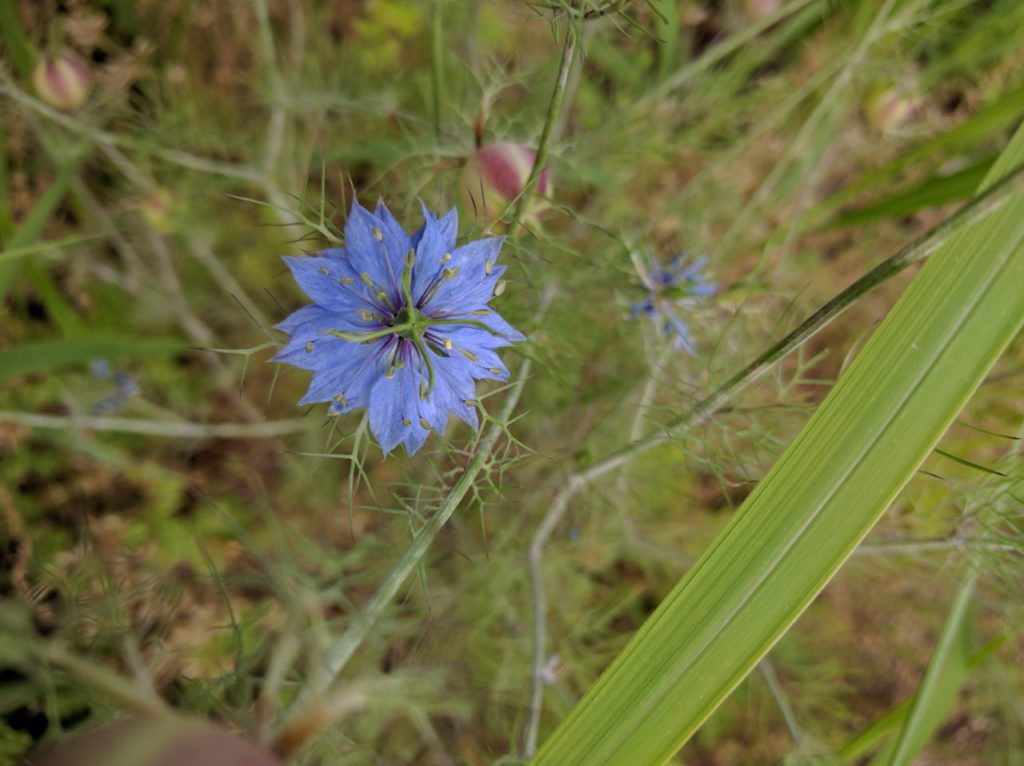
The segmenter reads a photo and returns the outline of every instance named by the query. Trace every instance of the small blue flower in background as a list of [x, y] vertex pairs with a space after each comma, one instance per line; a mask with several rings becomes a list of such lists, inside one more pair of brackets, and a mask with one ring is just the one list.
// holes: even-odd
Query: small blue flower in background
[[121, 410], [129, 399], [136, 396], [140, 393], [138, 385], [130, 373], [122, 370], [114, 373], [108, 361], [102, 358], [95, 358], [90, 364], [90, 370], [93, 376], [99, 380], [108, 381], [112, 376], [117, 387], [115, 392], [97, 401], [91, 408], [92, 414], [109, 414]]
[[458, 222], [455, 209], [439, 219], [423, 206], [424, 225], [410, 237], [382, 202], [371, 212], [354, 202], [344, 230], [345, 247], [326, 250], [316, 256], [284, 258], [299, 286], [312, 301], [276, 326], [291, 337], [273, 360], [313, 371], [313, 379], [300, 405], [330, 401], [333, 415], [364, 407], [368, 409], [370, 429], [386, 455], [401, 442], [412, 455], [423, 445], [431, 428], [442, 433], [451, 413], [476, 429], [475, 380], [485, 379], [508, 380], [508, 371], [495, 350], [525, 338], [487, 305], [501, 290], [504, 267], [496, 265], [503, 238], [485, 238], [456, 247]]
[[704, 271], [709, 259], [704, 256], [689, 264], [685, 265], [685, 254], [677, 254], [670, 262], [667, 268], [663, 268], [650, 259], [648, 268], [641, 273], [642, 286], [647, 290], [645, 300], [631, 304], [630, 316], [634, 319], [642, 315], [649, 316], [665, 336], [674, 336], [673, 342], [675, 350], [684, 349], [692, 356], [697, 351], [688, 325], [680, 314], [692, 311], [699, 300], [717, 293], [717, 286], [707, 280]]

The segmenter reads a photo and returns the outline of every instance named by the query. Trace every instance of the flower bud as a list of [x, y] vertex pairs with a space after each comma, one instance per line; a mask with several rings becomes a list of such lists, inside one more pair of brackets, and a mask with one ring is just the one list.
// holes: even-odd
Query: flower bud
[[124, 722], [99, 727], [65, 740], [33, 762], [33, 766], [108, 766], [115, 763], [119, 766], [259, 766], [281, 766], [277, 759], [239, 738], [206, 723], [174, 717]]
[[66, 51], [58, 55], [46, 55], [38, 63], [33, 73], [33, 83], [38, 96], [46, 103], [59, 109], [67, 111], [74, 110], [83, 104], [89, 96], [91, 85], [91, 75], [84, 61], [75, 54]]
[[172, 232], [174, 228], [173, 213], [174, 199], [168, 190], [157, 188], [139, 200], [139, 208], [143, 218], [150, 227], [162, 234], [167, 234]]
[[883, 83], [879, 83], [869, 90], [864, 103], [864, 113], [869, 124], [881, 133], [889, 133], [894, 131], [904, 124], [912, 114], [917, 105], [914, 98], [904, 89], [894, 85]]
[[[466, 209], [477, 211], [477, 215], [487, 220], [492, 220], [503, 212], [506, 207], [522, 193], [529, 177], [537, 154], [533, 149], [511, 142], [500, 142], [483, 146], [466, 163], [462, 177], [462, 192]], [[552, 191], [549, 170], [544, 167], [537, 180], [535, 193], [545, 198]]]
[[757, 21], [773, 14], [779, 9], [779, 4], [778, 0], [743, 0], [740, 4], [741, 10], [743, 15], [747, 21]]

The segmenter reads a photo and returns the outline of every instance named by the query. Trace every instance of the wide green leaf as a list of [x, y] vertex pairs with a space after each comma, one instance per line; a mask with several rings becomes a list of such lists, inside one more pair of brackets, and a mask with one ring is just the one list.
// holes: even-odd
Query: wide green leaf
[[[547, 740], [532, 763], [542, 766], [605, 765], [640, 766], [665, 763], [755, 666], [833, 576], [908, 481], [1024, 322], [1024, 195], [1017, 195], [997, 212], [951, 237], [931, 258], [795, 440], [745, 503], [728, 527], [674, 589], [570, 715]], [[1024, 162], [1024, 128], [988, 173], [988, 185]]]

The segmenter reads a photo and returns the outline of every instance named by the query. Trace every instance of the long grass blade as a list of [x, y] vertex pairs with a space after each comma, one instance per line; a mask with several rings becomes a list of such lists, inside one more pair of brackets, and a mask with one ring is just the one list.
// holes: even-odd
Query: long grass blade
[[[1019, 195], [991, 217], [960, 232], [936, 252], [782, 458], [744, 504], [734, 520], [672, 592], [562, 725], [550, 736], [532, 763], [542, 766], [661, 764], [667, 761], [780, 638], [841, 566], [911, 477], [1024, 322], [1024, 196]], [[1024, 133], [1021, 129], [985, 181], [989, 185], [1024, 161]]]

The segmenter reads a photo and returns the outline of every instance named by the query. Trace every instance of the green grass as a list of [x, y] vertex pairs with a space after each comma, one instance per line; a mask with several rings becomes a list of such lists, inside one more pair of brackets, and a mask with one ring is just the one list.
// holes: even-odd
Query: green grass
[[[757, 19], [741, 3], [622, 2], [570, 24], [567, 3], [341, 2], [162, 3], [84, 2], [64, 10], [0, 0], [0, 556], [5, 682], [0, 690], [0, 764], [131, 704], [130, 695], [26, 649], [61, 645], [92, 667], [147, 680], [168, 704], [270, 744], [308, 711], [333, 711], [295, 739], [294, 764], [524, 762], [531, 746], [601, 746], [602, 739], [555, 733], [638, 631], [683, 580], [693, 610], [740, 601], [745, 588], [708, 575], [707, 556], [741, 580], [767, 561], [775, 527], [796, 527], [800, 503], [762, 506], [782, 471], [788, 498], [822, 489], [819, 461], [857, 412], [885, 434], [886, 403], [917, 370], [913, 355], [896, 351], [869, 366], [887, 337], [911, 333], [941, 352], [941, 328], [982, 276], [982, 248], [951, 249], [1020, 207], [1010, 186], [963, 231], [940, 231], [943, 248], [923, 272], [908, 263], [842, 302], [843, 314], [799, 337], [720, 398], [717, 388], [889, 255], [909, 246], [965, 204], [1024, 118], [1024, 68], [1015, 0], [786, 1]], [[920, 468], [894, 444], [869, 452], [878, 467], [781, 568], [801, 571], [806, 581], [708, 646], [728, 670], [711, 683], [682, 647], [664, 643], [686, 682], [652, 764], [679, 743], [684, 706], [692, 736], [674, 760], [687, 763], [883, 763], [896, 746], [939, 762], [1012, 764], [1024, 756], [1019, 706], [1021, 429], [1024, 344], [1016, 337], [986, 379], [966, 360], [1015, 319], [1011, 280], [1000, 280], [1006, 300], [981, 300], [973, 329], [934, 390], [981, 385]], [[294, 405], [308, 383], [304, 372], [266, 364], [283, 335], [267, 329], [304, 301], [279, 259], [335, 242], [354, 191], [367, 204], [381, 196], [410, 229], [418, 223], [418, 197], [437, 210], [461, 204], [462, 167], [479, 126], [484, 138], [545, 145], [556, 193], [542, 210], [526, 201], [508, 212], [508, 289], [495, 303], [531, 340], [503, 354], [512, 372], [531, 362], [521, 388], [480, 387], [481, 403], [504, 429], [453, 427], [414, 456], [381, 457], [358, 413], [335, 421]], [[629, 320], [646, 252], [664, 262], [680, 250], [707, 255], [720, 292], [687, 315], [699, 353], [672, 353], [652, 322]], [[35, 97], [30, 77], [36, 54], [66, 45], [91, 62], [95, 88], [81, 110], [59, 113]], [[975, 573], [969, 660], [943, 640], [958, 625], [957, 592], [968, 571]], [[882, 126], [868, 114], [872, 95], [892, 83], [913, 108], [902, 123]], [[907, 431], [922, 434], [918, 458], [949, 418], [922, 401]], [[677, 624], [679, 641], [717, 630], [712, 612]], [[847, 553], [851, 558], [787, 632], [782, 632]], [[462, 207], [460, 237], [479, 237], [486, 225]], [[138, 391], [118, 399], [117, 372], [130, 375]], [[739, 554], [726, 556], [737, 529], [749, 531]], [[774, 640], [765, 669], [741, 679]], [[97, 355], [109, 361], [110, 378], [91, 373]], [[889, 512], [854, 546], [895, 492]], [[668, 660], [649, 680], [667, 685]]]

